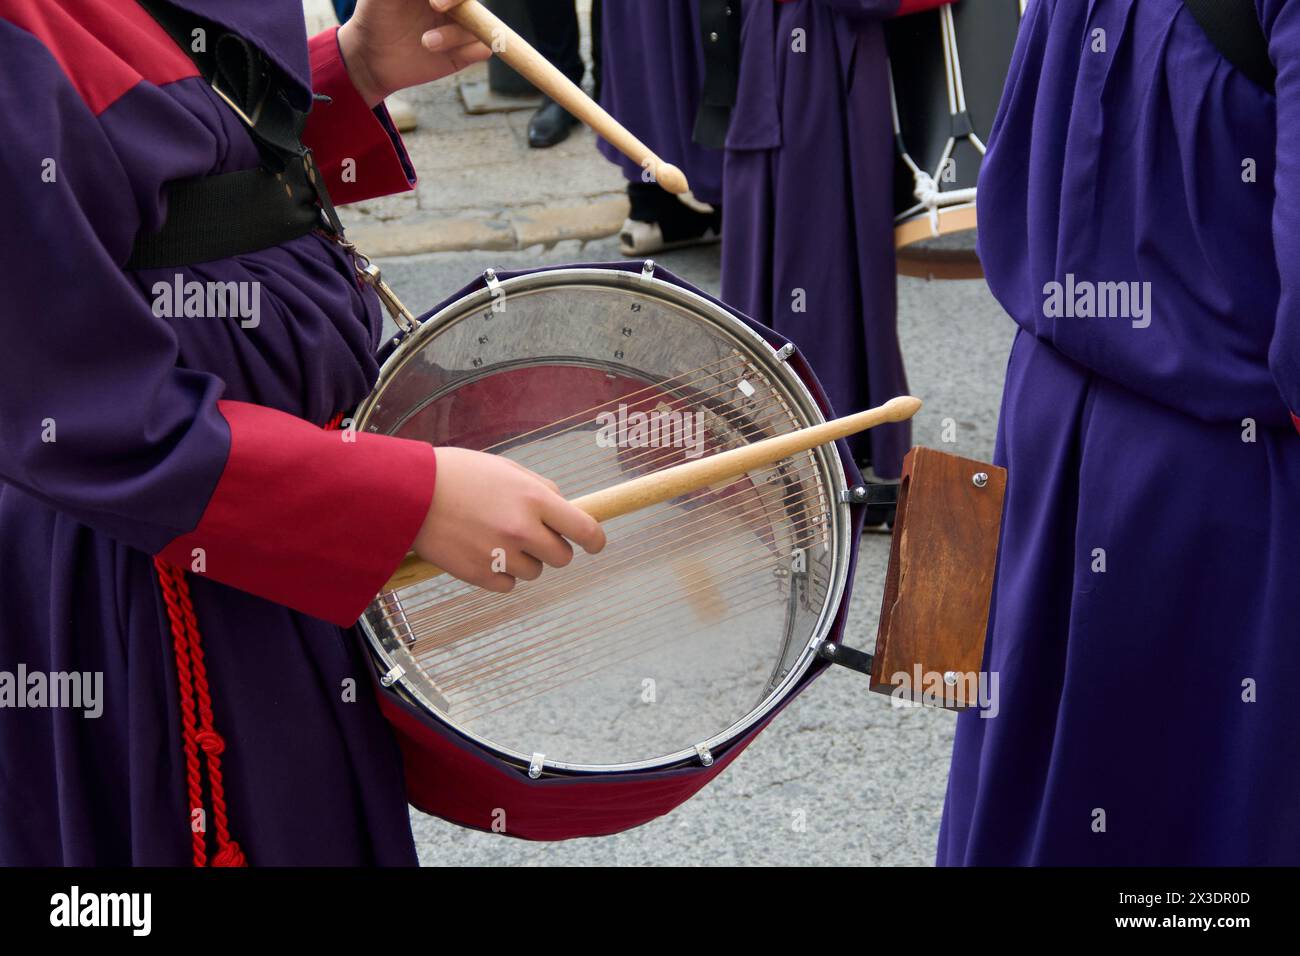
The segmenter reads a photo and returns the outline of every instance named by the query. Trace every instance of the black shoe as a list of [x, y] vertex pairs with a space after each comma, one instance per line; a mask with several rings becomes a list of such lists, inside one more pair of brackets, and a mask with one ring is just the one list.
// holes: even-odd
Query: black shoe
[[556, 102], [548, 98], [530, 119], [528, 130], [528, 140], [531, 148], [547, 148], [555, 145], [567, 138], [572, 127], [580, 122]]
[[629, 217], [619, 232], [621, 255], [638, 257], [666, 250], [720, 241], [722, 221], [721, 207], [713, 207], [692, 199], [690, 205], [685, 198], [668, 193], [655, 183], [630, 182], [627, 189], [630, 208]]

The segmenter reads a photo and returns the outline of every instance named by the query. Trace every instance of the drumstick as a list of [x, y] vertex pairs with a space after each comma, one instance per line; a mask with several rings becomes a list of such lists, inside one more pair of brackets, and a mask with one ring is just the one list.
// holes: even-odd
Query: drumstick
[[[697, 460], [686, 462], [573, 499], [572, 504], [601, 522], [636, 511], [744, 474], [797, 454], [885, 423], [909, 420], [921, 407], [921, 400], [910, 396], [900, 396], [876, 408], [773, 437]], [[385, 586], [385, 590], [407, 587], [446, 572], [412, 554], [408, 555]]]
[[444, 12], [468, 30], [537, 88], [591, 128], [632, 161], [651, 171], [658, 185], [676, 195], [689, 190], [686, 178], [680, 169], [663, 161], [499, 18], [476, 0], [466, 0]]

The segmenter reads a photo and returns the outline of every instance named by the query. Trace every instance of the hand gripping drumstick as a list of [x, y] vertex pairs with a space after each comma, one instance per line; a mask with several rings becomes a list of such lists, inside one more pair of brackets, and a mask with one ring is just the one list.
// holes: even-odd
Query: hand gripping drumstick
[[[876, 408], [770, 438], [694, 461], [689, 461], [573, 499], [572, 504], [601, 522], [697, 491], [719, 482], [736, 478], [754, 469], [767, 466], [793, 455], [871, 428], [879, 424], [909, 420], [921, 407], [921, 400], [910, 396], [900, 396]], [[384, 587], [388, 591], [409, 586], [442, 574], [443, 570], [424, 561], [412, 553], [408, 555]]]
[[632, 161], [651, 171], [658, 185], [676, 195], [689, 190], [686, 178], [680, 169], [663, 161], [507, 25], [476, 0], [466, 0], [446, 10], [445, 14], [463, 26], [536, 87], [591, 128]]

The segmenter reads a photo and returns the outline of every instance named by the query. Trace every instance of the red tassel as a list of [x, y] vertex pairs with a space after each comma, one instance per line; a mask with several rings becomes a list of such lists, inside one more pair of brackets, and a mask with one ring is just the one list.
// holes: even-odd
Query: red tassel
[[[204, 810], [201, 777], [199, 769], [199, 750], [204, 755], [212, 801], [212, 815], [217, 851], [211, 865], [218, 867], [247, 866], [247, 861], [238, 844], [230, 836], [220, 756], [225, 750], [225, 740], [215, 731], [212, 704], [200, 634], [184, 571], [156, 557], [154, 563], [161, 587], [172, 633], [182, 711], [182, 742], [185, 755], [187, 790], [191, 810]], [[193, 865], [200, 868], [208, 865], [204, 832], [193, 832]]]
[[[184, 571], [156, 556], [154, 562], [169, 620], [176, 663], [182, 712], [182, 743], [185, 756], [187, 791], [191, 811], [204, 810], [199, 757], [200, 749], [204, 755], [212, 801], [212, 815], [217, 851], [212, 863], [213, 867], [246, 867], [247, 860], [239, 845], [230, 836], [220, 756], [225, 750], [225, 741], [215, 730], [211, 697], [198, 623]], [[193, 832], [193, 865], [200, 868], [208, 865], [204, 832]], [[325, 430], [337, 430], [342, 423], [345, 413], [339, 413], [324, 426]]]

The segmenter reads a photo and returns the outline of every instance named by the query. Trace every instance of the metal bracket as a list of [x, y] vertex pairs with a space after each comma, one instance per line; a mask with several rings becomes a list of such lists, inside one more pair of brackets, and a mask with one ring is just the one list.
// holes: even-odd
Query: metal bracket
[[379, 297], [384, 307], [401, 331], [405, 333], [413, 332], [419, 325], [418, 320], [400, 300], [383, 278], [378, 267], [353, 250], [353, 254], [358, 256], [358, 270], [362, 280], [372, 287]]
[[542, 774], [545, 756], [540, 752], [536, 752], [532, 755], [528, 771], [528, 776], [532, 779], [538, 779]]
[[703, 766], [706, 767], [712, 766], [714, 759], [710, 750], [701, 743], [695, 745], [696, 752]]
[[655, 263], [653, 259], [646, 259], [643, 263], [640, 276], [642, 280], [650, 280], [653, 276], [655, 267]]
[[873, 655], [839, 644], [828, 641], [824, 641], [817, 650], [817, 655], [823, 659], [869, 676], [872, 672], [873, 660]]
[[867, 485], [859, 485], [840, 491], [839, 499], [842, 503], [872, 505], [897, 505], [900, 484], [872, 483]]
[[405, 673], [404, 667], [394, 664], [380, 679], [381, 685], [386, 688], [390, 687], [400, 679]]
[[794, 347], [793, 343], [787, 343], [775, 351], [775, 357], [777, 361], [785, 362], [794, 352]]

